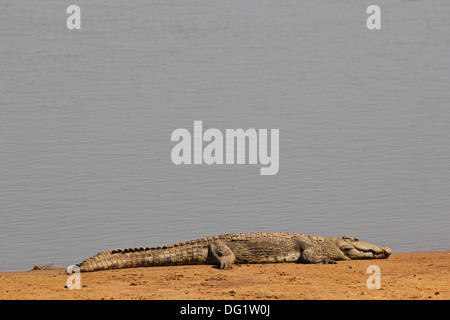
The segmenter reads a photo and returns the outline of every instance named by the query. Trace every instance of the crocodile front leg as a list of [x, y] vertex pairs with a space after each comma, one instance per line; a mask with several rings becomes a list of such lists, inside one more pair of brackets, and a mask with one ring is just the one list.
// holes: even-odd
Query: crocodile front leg
[[311, 263], [309, 264], [315, 263], [332, 264], [336, 264], [336, 261], [333, 260], [328, 257], [322, 255], [312, 248], [308, 248], [303, 251], [302, 251], [301, 255], [299, 259], [299, 262], [304, 263]]
[[233, 263], [235, 262], [236, 258], [234, 254], [230, 248], [224, 243], [219, 241], [215, 242], [212, 242], [209, 246], [211, 252], [218, 261], [218, 265], [219, 269], [226, 269], [231, 268]]

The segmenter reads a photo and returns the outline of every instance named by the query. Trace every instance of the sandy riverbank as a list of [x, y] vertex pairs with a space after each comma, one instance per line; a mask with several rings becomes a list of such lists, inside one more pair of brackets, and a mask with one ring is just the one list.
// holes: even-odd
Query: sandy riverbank
[[[161, 300], [188, 299], [255, 299], [259, 300], [272, 299], [296, 300], [307, 299], [389, 299], [450, 300], [449, 286], [450, 282], [450, 252], [421, 252], [417, 253], [394, 253], [388, 260], [366, 260], [342, 261], [334, 265], [273, 264], [255, 265], [238, 265], [229, 270], [220, 270], [207, 265], [125, 269], [87, 273], [81, 273], [81, 290], [65, 288], [68, 276], [64, 269], [42, 270], [23, 272], [0, 272], [0, 299], [62, 299], [66, 300], [77, 299], [157, 299]], [[366, 273], [368, 265], [378, 265], [381, 271], [381, 289], [367, 289], [367, 279], [371, 274]]]

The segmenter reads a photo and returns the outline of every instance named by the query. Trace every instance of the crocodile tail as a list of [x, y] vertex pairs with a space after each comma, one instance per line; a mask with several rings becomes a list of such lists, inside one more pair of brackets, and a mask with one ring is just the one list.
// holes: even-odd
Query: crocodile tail
[[142, 248], [116, 249], [109, 251], [103, 251], [92, 257], [86, 259], [78, 265], [81, 272], [95, 271], [116, 269], [142, 267], [179, 265], [198, 264], [203, 264], [207, 261], [208, 247], [203, 244], [194, 245], [192, 244], [182, 243], [176, 245], [152, 248]]

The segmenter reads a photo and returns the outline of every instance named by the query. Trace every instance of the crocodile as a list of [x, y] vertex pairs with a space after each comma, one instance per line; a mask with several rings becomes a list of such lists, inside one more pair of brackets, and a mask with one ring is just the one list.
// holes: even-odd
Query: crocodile
[[161, 266], [189, 265], [204, 264], [215, 265], [220, 269], [226, 269], [231, 268], [233, 264], [268, 263], [293, 262], [302, 263], [322, 263], [327, 264], [342, 260], [369, 259], [384, 259], [389, 257], [392, 253], [391, 249], [385, 246], [379, 246], [362, 241], [356, 238], [346, 236], [342, 237], [327, 237], [286, 232], [256, 232], [254, 233], [243, 233], [227, 234], [199, 239], [162, 247], [118, 249], [103, 251], [92, 257], [86, 259], [77, 265], [82, 272], [127, 268]]

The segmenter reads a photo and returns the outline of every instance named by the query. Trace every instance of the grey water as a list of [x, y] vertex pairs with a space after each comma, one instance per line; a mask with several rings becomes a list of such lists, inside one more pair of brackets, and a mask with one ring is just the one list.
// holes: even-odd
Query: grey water
[[[67, 30], [66, 1], [12, 1], [0, 0], [0, 271], [18, 271], [49, 263], [65, 268], [105, 249], [164, 245], [225, 233], [267, 231], [285, 231], [328, 236], [354, 236], [373, 243], [390, 246], [394, 252], [449, 250], [450, 204], [450, 7], [447, 0], [425, 1], [375, 1], [381, 7], [381, 31], [366, 28], [368, 0], [321, 1], [307, 0], [197, 0], [75, 1], [81, 9], [81, 30]], [[260, 165], [174, 165], [171, 160], [171, 132], [179, 127], [192, 131], [194, 120], [202, 120], [204, 129], [280, 129], [280, 170], [275, 176], [261, 176]]]

